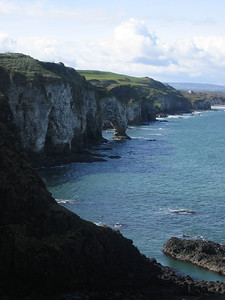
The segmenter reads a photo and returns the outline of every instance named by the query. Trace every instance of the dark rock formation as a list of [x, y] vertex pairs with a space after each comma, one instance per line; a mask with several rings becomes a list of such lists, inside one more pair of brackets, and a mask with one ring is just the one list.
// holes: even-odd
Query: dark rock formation
[[164, 245], [163, 249], [164, 253], [174, 258], [184, 261], [190, 262], [199, 266], [221, 274], [225, 276], [225, 246], [211, 241], [200, 240], [182, 239], [173, 237], [167, 241]]
[[0, 225], [0, 299], [9, 299], [116, 299], [181, 299], [187, 296], [194, 296], [203, 297], [217, 295], [225, 292], [225, 285], [221, 283], [194, 282], [190, 277], [181, 277], [168, 268], [164, 268], [153, 259], [148, 259], [143, 255], [132, 245], [132, 241], [125, 238], [117, 231], [104, 227], [100, 227], [81, 219], [76, 215], [57, 204], [45, 187], [42, 181], [28, 163], [21, 147], [15, 128], [12, 123], [13, 117], [6, 98], [0, 94]]

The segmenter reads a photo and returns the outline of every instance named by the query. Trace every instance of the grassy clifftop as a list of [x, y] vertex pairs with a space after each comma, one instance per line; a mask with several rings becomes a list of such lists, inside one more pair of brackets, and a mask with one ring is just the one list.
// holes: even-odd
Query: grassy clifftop
[[149, 94], [149, 92], [153, 91], [164, 94], [168, 94], [173, 93], [177, 95], [181, 95], [177, 90], [170, 86], [164, 84], [151, 78], [147, 77], [136, 77], [119, 74], [108, 72], [88, 70], [78, 70], [79, 74], [80, 74], [85, 77], [88, 81], [97, 86], [100, 86], [110, 90], [116, 87], [123, 85], [129, 85], [129, 86], [138, 88], [140, 90], [145, 91], [146, 94]]
[[148, 77], [136, 77], [119, 74], [108, 72], [97, 71], [89, 70], [78, 70], [78, 72], [88, 80], [92, 84], [96, 86], [99, 90], [103, 89], [111, 93], [115, 96], [121, 101], [126, 104], [135, 101], [143, 101], [152, 105], [154, 113], [160, 113], [162, 104], [161, 103], [160, 98], [167, 97], [179, 102], [183, 103], [184, 98], [182, 94], [171, 86], [167, 85]]
[[76, 72], [73, 68], [65, 67], [63, 63], [56, 63], [42, 62], [29, 56], [23, 54], [17, 53], [0, 53], [0, 90], [5, 92], [10, 82], [13, 82], [17, 84], [25, 84], [29, 83], [38, 87], [42, 85], [44, 82], [49, 83], [57, 83], [61, 82], [65, 83], [69, 83], [72, 87], [74, 91], [80, 88], [85, 86], [89, 86], [86, 80]]
[[[148, 77], [136, 77], [125, 75], [110, 72], [87, 70], [81, 71], [83, 70], [78, 70], [78, 72], [88, 80], [92, 82], [96, 85], [101, 85], [109, 89], [114, 87], [120, 84], [126, 84], [140, 86], [145, 87], [163, 89], [161, 90], [167, 89], [167, 86], [166, 86], [160, 82], [152, 79]], [[170, 88], [174, 90], [174, 89], [170, 87]]]

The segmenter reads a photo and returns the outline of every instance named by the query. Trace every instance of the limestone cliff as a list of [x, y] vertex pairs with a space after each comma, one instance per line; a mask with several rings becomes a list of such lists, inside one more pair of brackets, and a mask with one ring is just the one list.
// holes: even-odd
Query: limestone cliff
[[120, 103], [114, 98], [110, 97], [101, 98], [93, 87], [81, 76], [74, 69], [65, 67], [62, 63], [57, 64], [51, 63], [44, 63], [27, 56], [20, 54], [0, 54], [0, 90], [7, 98], [13, 114], [13, 119], [18, 131], [22, 145], [26, 151], [33, 153], [48, 154], [52, 155], [66, 153], [75, 152], [87, 145], [102, 143], [102, 124], [106, 119], [111, 122], [114, 128], [116, 136], [126, 136], [126, 119], [124, 116], [124, 110]]
[[144, 91], [142, 87], [132, 86], [128, 84], [127, 85], [121, 84], [123, 85], [118, 85], [114, 87], [109, 88], [109, 91], [121, 102], [125, 109], [127, 122], [129, 125], [134, 124], [140, 124], [151, 121], [155, 120], [155, 116], [156, 112], [154, 106], [154, 102], [149, 96], [147, 91]]
[[31, 84], [19, 85], [15, 82], [11, 82], [7, 91], [5, 94], [8, 96], [10, 106], [14, 116], [14, 122], [19, 130], [22, 143], [25, 149], [29, 151], [36, 152], [47, 151], [63, 153], [67, 150], [73, 150], [88, 143], [101, 140], [101, 121], [94, 93], [95, 92], [87, 88], [81, 91], [81, 99], [78, 99], [82, 103], [77, 103], [77, 99], [73, 99], [73, 93], [71, 85], [59, 82], [54, 84], [44, 82], [41, 87], [32, 86]]

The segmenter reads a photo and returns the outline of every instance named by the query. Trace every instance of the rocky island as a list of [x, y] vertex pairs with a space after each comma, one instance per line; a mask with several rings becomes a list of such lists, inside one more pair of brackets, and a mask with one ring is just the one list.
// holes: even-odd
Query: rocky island
[[217, 272], [225, 276], [225, 246], [211, 241], [207, 241], [198, 239], [184, 239], [173, 237], [167, 241], [164, 245], [163, 249], [164, 253], [176, 259], [183, 261], [190, 262], [194, 264], [212, 271]]
[[117, 105], [118, 99], [110, 94], [111, 101], [107, 92], [99, 93], [74, 70], [61, 64], [43, 63], [21, 54], [2, 54], [0, 58], [0, 223], [0, 299], [144, 299], [205, 299], [219, 299], [225, 295], [225, 284], [218, 282], [197, 282], [189, 277], [180, 276], [170, 269], [157, 263], [155, 259], [150, 259], [141, 254], [133, 245], [131, 240], [125, 238], [117, 231], [88, 222], [58, 204], [47, 190], [43, 181], [38, 176], [31, 165], [35, 163], [46, 163], [47, 159], [70, 156], [85, 145], [102, 142], [101, 127], [105, 119], [109, 120], [115, 128], [115, 134], [125, 136], [126, 120], [124, 116], [125, 109], [121, 103]]

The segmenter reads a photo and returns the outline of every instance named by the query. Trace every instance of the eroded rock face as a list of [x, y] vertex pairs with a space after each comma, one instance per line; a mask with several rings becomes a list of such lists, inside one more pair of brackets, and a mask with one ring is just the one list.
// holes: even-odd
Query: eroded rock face
[[41, 62], [30, 57], [20, 54], [0, 54], [0, 91], [7, 97], [13, 116], [13, 121], [17, 128], [22, 145], [25, 150], [30, 153], [35, 153], [53, 155], [73, 153], [87, 146], [103, 142], [102, 133], [102, 125], [106, 120], [110, 122], [115, 130], [115, 137], [120, 138], [127, 138], [126, 131], [127, 122], [125, 110], [120, 101], [111, 95], [107, 96], [103, 92], [101, 96], [101, 93], [87, 82], [84, 77], [80, 76], [74, 69], [65, 67], [62, 63], [58, 64]]
[[[52, 84], [44, 83], [41, 89], [27, 83], [26, 85], [19, 85], [15, 83], [11, 83], [7, 94], [10, 106], [14, 116], [14, 122], [18, 129], [23, 147], [27, 150], [32, 152], [51, 151], [62, 153], [68, 151], [78, 148], [88, 142], [96, 140], [97, 142], [101, 140], [101, 117], [93, 90], [82, 90], [82, 99], [74, 99], [71, 86], [63, 83]], [[80, 101], [80, 105], [76, 102]]]
[[177, 259], [184, 261], [190, 262], [199, 266], [221, 274], [225, 276], [225, 246], [214, 242], [201, 240], [197, 240], [181, 239], [173, 237], [167, 241], [164, 245], [163, 249], [164, 253]]
[[142, 124], [146, 122], [154, 121], [155, 119], [155, 113], [154, 108], [152, 103], [146, 99], [141, 99], [138, 101], [133, 101], [135, 100], [129, 101], [126, 105], [126, 114], [128, 122], [128, 124]]

